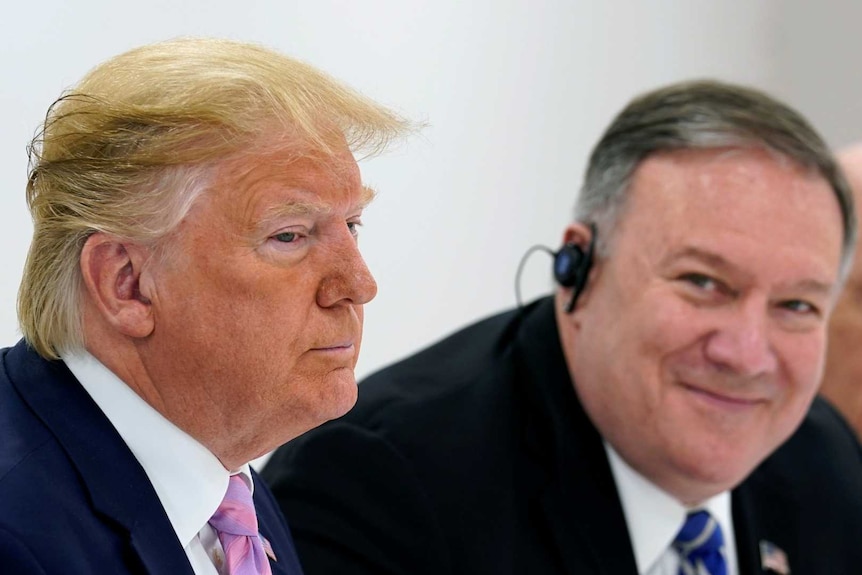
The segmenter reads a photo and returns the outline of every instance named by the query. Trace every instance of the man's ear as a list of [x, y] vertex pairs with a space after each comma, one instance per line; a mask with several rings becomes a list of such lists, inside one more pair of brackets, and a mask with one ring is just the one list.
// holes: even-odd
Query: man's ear
[[87, 238], [81, 252], [80, 265], [85, 287], [94, 306], [104, 320], [117, 331], [129, 337], [141, 338], [150, 335], [154, 328], [154, 319], [151, 301], [141, 293], [141, 280], [145, 265], [151, 253], [149, 249], [134, 243], [103, 232], [96, 232]]
[[563, 244], [572, 243], [579, 246], [586, 251], [593, 238], [593, 230], [590, 225], [579, 222], [571, 222], [565, 229], [563, 235]]

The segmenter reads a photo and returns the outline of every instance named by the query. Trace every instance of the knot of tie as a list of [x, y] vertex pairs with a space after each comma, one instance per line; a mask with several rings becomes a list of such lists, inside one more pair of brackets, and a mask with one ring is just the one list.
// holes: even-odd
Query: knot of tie
[[720, 526], [712, 516], [705, 510], [688, 513], [686, 521], [673, 542], [673, 546], [680, 555], [680, 575], [727, 575], [727, 568], [724, 553], [724, 539]]
[[230, 477], [227, 491], [221, 504], [208, 523], [215, 529], [224, 550], [227, 574], [232, 575], [271, 575], [271, 569], [258, 533], [258, 525], [250, 490], [238, 474]]

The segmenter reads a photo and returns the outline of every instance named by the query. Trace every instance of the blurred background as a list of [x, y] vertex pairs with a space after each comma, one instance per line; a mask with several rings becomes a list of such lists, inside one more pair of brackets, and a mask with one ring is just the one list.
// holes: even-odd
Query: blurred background
[[[247, 0], [243, 3], [214, 0], [157, 0], [131, 3], [118, 0], [44, 0], [5, 4], [0, 24], [0, 243], [5, 246], [0, 273], [0, 346], [12, 345], [20, 336], [15, 315], [16, 293], [31, 233], [24, 197], [27, 169], [26, 147], [51, 103], [95, 64], [137, 45], [184, 35], [208, 35], [258, 42], [310, 63], [429, 127], [383, 156], [361, 164], [364, 180], [380, 192], [365, 214], [361, 248], [379, 284], [379, 296], [367, 306], [365, 338], [358, 373], [360, 377], [474, 320], [515, 304], [514, 276], [521, 255], [538, 242], [556, 249], [571, 212], [590, 149], [612, 117], [634, 94], [680, 79], [710, 77], [748, 84], [767, 90], [805, 113], [835, 147], [862, 137], [862, 76], [856, 59], [862, 57], [862, 3], [851, 0], [764, 0], [760, 1], [636, 0], [389, 0], [341, 1]], [[550, 291], [550, 257], [538, 252], [527, 262], [521, 283], [525, 301]]]

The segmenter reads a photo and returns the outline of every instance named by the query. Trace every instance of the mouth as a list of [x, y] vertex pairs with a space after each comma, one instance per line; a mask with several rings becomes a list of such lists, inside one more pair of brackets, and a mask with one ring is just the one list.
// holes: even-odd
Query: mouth
[[749, 397], [706, 389], [688, 384], [682, 383], [682, 387], [696, 398], [713, 406], [728, 410], [740, 411], [750, 409], [759, 405], [767, 401], [763, 398], [757, 397]]
[[348, 354], [352, 356], [355, 352], [355, 345], [353, 341], [348, 341], [344, 342], [340, 342], [311, 348], [310, 351], [320, 353], [335, 355], [343, 355]]

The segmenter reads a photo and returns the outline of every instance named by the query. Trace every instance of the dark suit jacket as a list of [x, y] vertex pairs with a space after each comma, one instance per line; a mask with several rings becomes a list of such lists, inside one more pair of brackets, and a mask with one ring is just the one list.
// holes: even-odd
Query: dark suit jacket
[[[308, 575], [350, 574], [405, 575], [637, 574], [621, 504], [600, 436], [577, 401], [561, 350], [550, 298], [523, 309], [484, 320], [373, 376], [360, 385], [358, 406], [348, 414], [281, 447], [262, 473], [291, 521], [301, 561]], [[793, 575], [862, 574], [862, 454], [852, 431], [828, 405], [817, 399], [799, 431], [732, 493], [732, 506], [742, 575], [761, 573], [758, 543], [766, 539], [786, 552]]]
[[[130, 574], [193, 575], [193, 571], [147, 475], [109, 421], [62, 362], [46, 362], [22, 342], [12, 348], [0, 350], [0, 572], [5, 574], [112, 575]], [[272, 543], [278, 561], [272, 564], [274, 574], [297, 575], [301, 573], [287, 526], [264, 482], [255, 476], [254, 499], [262, 534]]]

